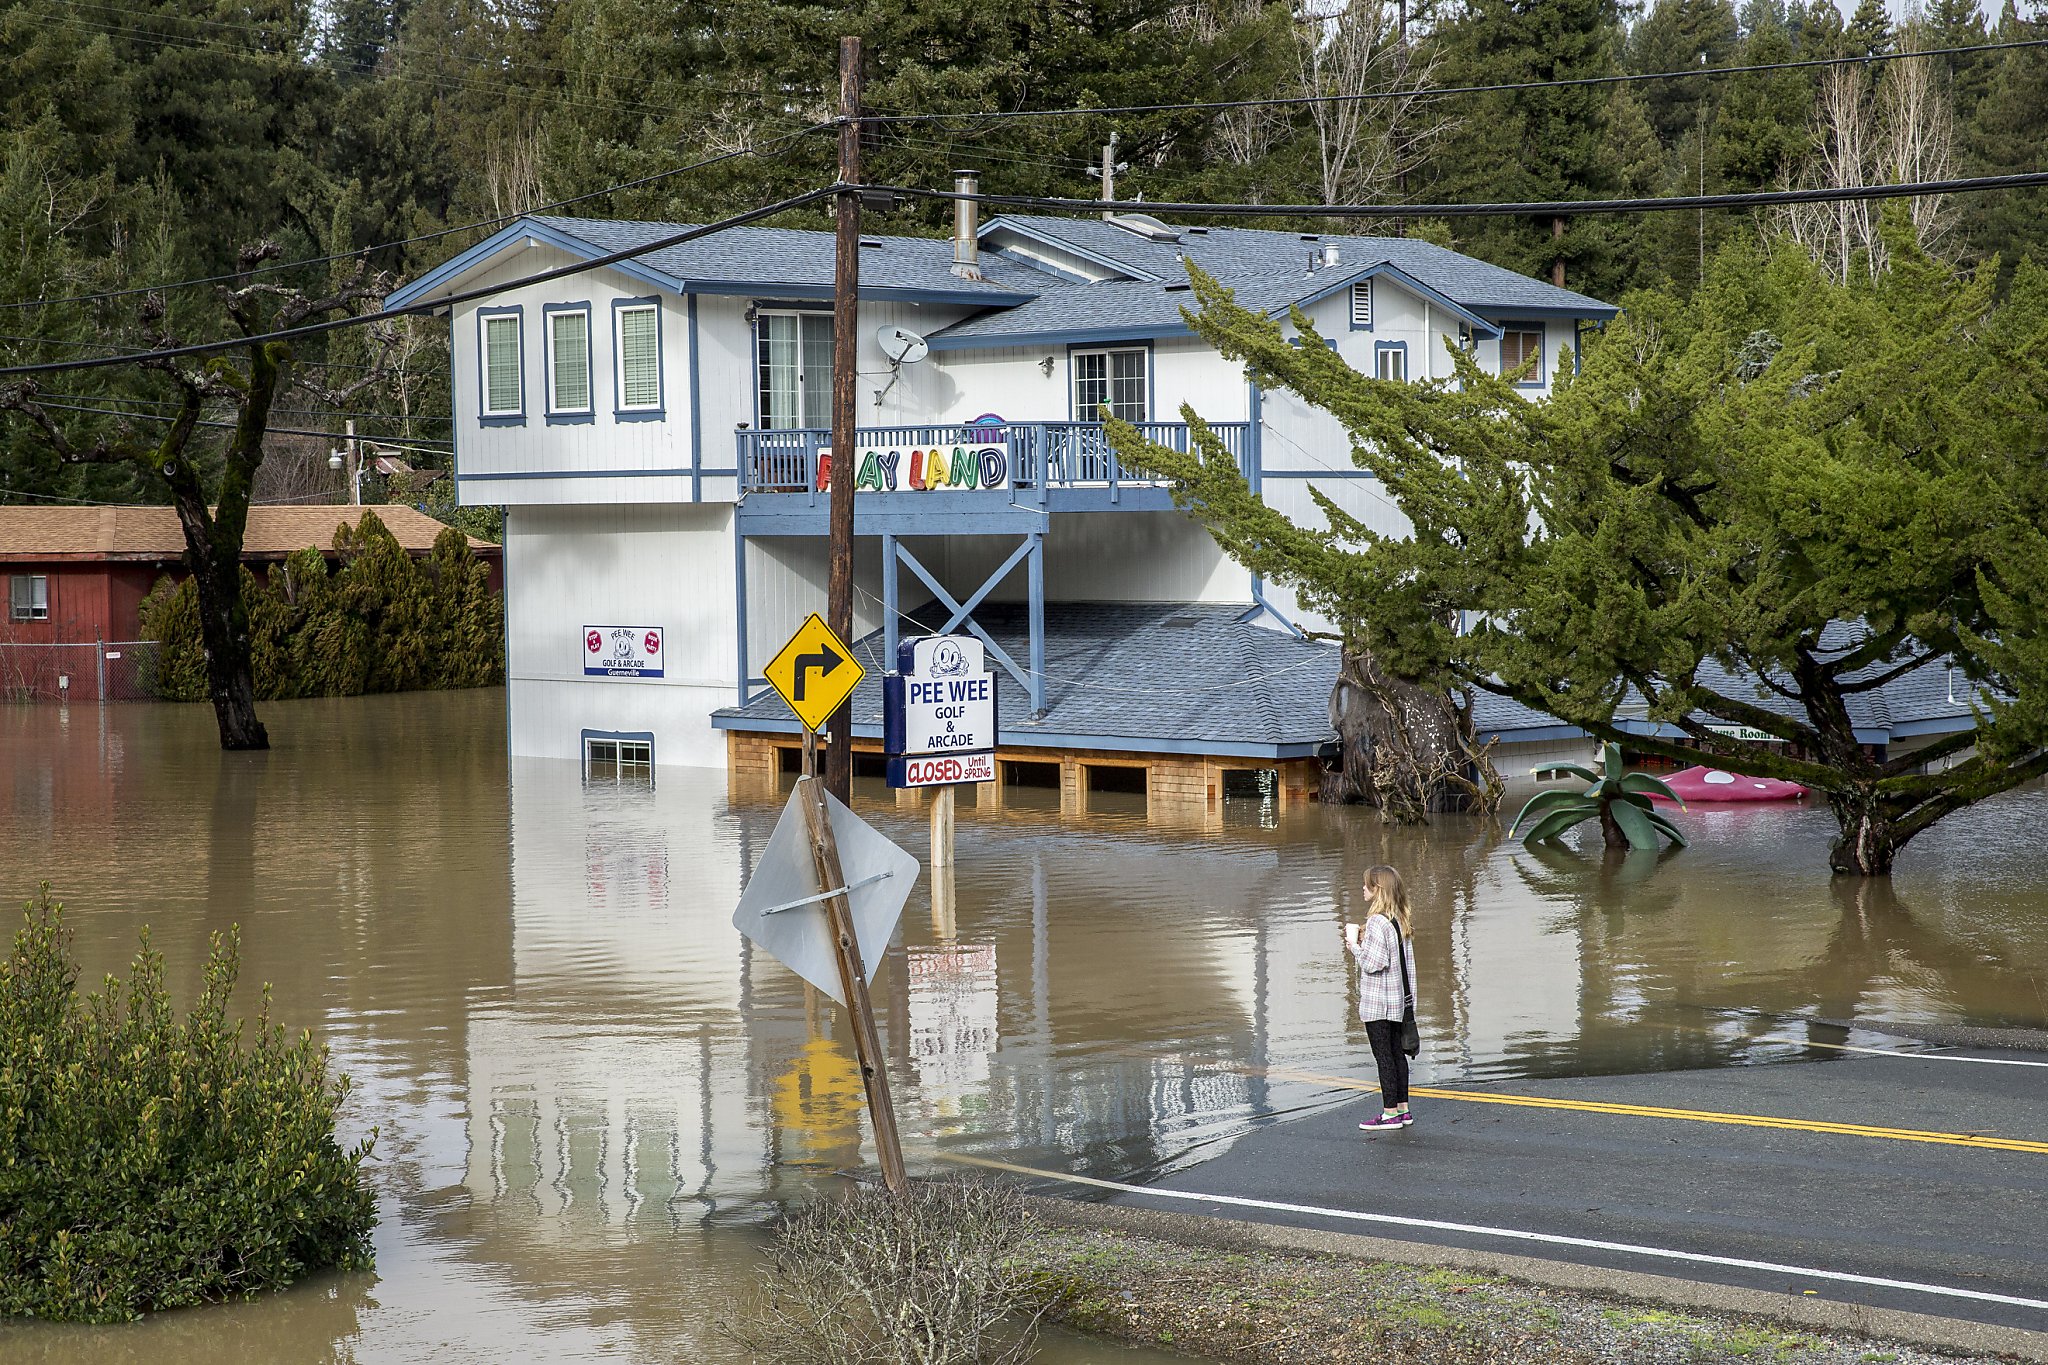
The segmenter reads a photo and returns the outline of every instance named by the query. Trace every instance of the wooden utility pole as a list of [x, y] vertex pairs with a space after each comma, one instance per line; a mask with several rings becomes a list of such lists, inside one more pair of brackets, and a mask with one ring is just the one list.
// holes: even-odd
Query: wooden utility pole
[[1561, 289], [1565, 286], [1565, 264], [1562, 241], [1565, 231], [1565, 219], [1561, 216], [1554, 216], [1552, 220], [1552, 230], [1555, 254], [1553, 258], [1552, 273], [1552, 284]]
[[[842, 641], [853, 642], [854, 479], [856, 434], [855, 391], [859, 339], [857, 310], [860, 230], [862, 46], [859, 36], [841, 38], [839, 57], [840, 91], [838, 185], [836, 202], [831, 431], [833, 472], [829, 500], [829, 561], [827, 623]], [[851, 754], [851, 697], [830, 719], [824, 770], [824, 788], [843, 803], [850, 800]]]
[[846, 882], [821, 787], [813, 777], [799, 779], [800, 804], [810, 836], [821, 888], [829, 893], [823, 901], [834, 942], [836, 962], [851, 1021], [857, 1062], [861, 1073], [884, 1184], [893, 1196], [908, 1193], [907, 1177], [863, 961], [845, 890]]

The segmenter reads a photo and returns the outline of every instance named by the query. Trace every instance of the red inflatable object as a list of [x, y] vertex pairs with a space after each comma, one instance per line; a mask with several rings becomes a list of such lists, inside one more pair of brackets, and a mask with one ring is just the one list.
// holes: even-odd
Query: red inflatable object
[[1808, 789], [1798, 784], [1775, 779], [1757, 778], [1696, 765], [1663, 779], [1665, 784], [1685, 803], [1733, 802], [1765, 802], [1801, 799], [1808, 795]]

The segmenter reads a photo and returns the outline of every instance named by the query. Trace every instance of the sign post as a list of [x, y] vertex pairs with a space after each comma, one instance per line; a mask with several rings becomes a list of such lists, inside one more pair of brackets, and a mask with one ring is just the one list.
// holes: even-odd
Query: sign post
[[[764, 675], [804, 725], [804, 770], [791, 797], [792, 807], [800, 810], [815, 870], [817, 895], [755, 911], [757, 919], [815, 901], [823, 904], [841, 998], [850, 1013], [857, 1062], [861, 1072], [885, 1186], [892, 1194], [905, 1195], [908, 1184], [868, 986], [869, 975], [849, 896], [857, 888], [846, 879], [825, 784], [816, 776], [816, 732], [847, 703], [866, 672], [850, 647], [813, 612], [764, 670]], [[734, 918], [745, 930], [749, 909], [747, 894]], [[833, 737], [834, 749], [850, 743], [850, 732]], [[896, 897], [895, 911], [900, 912], [902, 896]], [[876, 952], [888, 941], [884, 933]]]

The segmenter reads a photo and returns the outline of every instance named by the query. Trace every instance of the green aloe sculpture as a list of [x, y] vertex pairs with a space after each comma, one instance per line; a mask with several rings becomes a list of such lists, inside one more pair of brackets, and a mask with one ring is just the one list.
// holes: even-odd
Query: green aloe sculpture
[[1655, 849], [1660, 834], [1682, 848], [1687, 842], [1681, 833], [1650, 801], [1653, 793], [1684, 806], [1664, 782], [1645, 773], [1624, 773], [1620, 745], [1610, 742], [1603, 747], [1603, 775], [1576, 765], [1557, 765], [1557, 769], [1592, 783], [1582, 794], [1560, 790], [1539, 793], [1525, 804], [1510, 829], [1510, 838], [1525, 820], [1536, 819], [1524, 839], [1525, 844], [1553, 838], [1585, 820], [1598, 818], [1607, 846], [1625, 845], [1632, 849]]

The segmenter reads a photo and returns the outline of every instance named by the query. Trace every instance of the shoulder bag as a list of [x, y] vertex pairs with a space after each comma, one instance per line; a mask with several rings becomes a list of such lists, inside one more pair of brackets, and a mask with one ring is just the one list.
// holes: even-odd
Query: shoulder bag
[[1417, 1056], [1420, 1050], [1419, 1030], [1417, 1025], [1412, 984], [1409, 977], [1407, 952], [1404, 939], [1396, 925], [1396, 955], [1401, 967], [1404, 996], [1403, 1017], [1400, 1025], [1399, 1044], [1403, 1053], [1411, 1059]]

